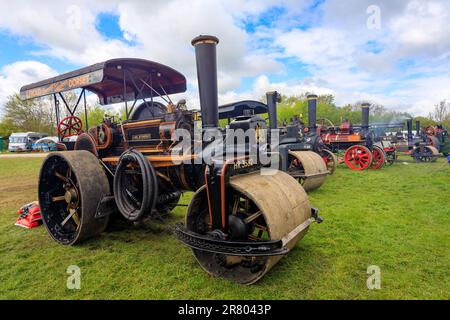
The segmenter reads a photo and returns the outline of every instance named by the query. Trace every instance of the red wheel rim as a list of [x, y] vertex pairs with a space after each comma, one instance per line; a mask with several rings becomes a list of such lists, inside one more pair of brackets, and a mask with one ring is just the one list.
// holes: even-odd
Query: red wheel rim
[[381, 168], [385, 163], [385, 155], [383, 151], [379, 147], [375, 146], [374, 146], [372, 154], [372, 163], [370, 167], [370, 169], [374, 169], [376, 170]]
[[372, 155], [369, 149], [363, 146], [356, 145], [351, 147], [346, 151], [344, 160], [347, 166], [352, 170], [364, 170], [369, 168], [372, 162]]
[[59, 134], [63, 137], [68, 137], [76, 135], [82, 133], [82, 128], [83, 126], [82, 121], [79, 117], [75, 116], [67, 116], [60, 121], [57, 128]]
[[322, 158], [325, 163], [330, 174], [332, 174], [335, 172], [337, 163], [337, 159], [336, 157], [331, 151], [324, 149], [322, 153]]

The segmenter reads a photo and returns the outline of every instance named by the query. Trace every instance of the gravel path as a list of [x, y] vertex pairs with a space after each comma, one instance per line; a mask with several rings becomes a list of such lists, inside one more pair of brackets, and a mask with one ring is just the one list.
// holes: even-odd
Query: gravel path
[[48, 153], [8, 153], [6, 154], [0, 154], [0, 159], [3, 158], [41, 158], [46, 157]]

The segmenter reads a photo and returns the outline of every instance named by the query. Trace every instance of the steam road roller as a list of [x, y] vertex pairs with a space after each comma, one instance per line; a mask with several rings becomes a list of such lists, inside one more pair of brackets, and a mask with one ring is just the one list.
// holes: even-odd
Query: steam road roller
[[413, 135], [412, 130], [412, 119], [406, 119], [407, 129], [407, 143], [408, 151], [416, 162], [435, 162], [439, 156], [440, 151], [445, 155], [446, 149], [449, 150], [450, 143], [446, 143], [448, 134], [441, 124], [436, 126], [437, 127], [429, 126], [421, 130], [420, 127], [420, 122], [416, 120], [416, 136]]
[[[110, 220], [117, 215], [126, 220], [136, 222], [146, 218], [153, 218], [176, 207], [182, 191], [193, 191], [194, 195], [187, 209], [185, 223], [175, 227], [175, 235], [181, 242], [190, 247], [202, 268], [210, 274], [244, 284], [254, 283], [272, 268], [307, 232], [311, 223], [322, 221], [316, 209], [312, 208], [303, 187], [286, 172], [275, 170], [262, 172], [270, 164], [264, 163], [259, 155], [261, 139], [245, 139], [239, 142], [229, 138], [229, 133], [219, 127], [216, 54], [217, 37], [200, 36], [191, 41], [195, 49], [200, 99], [200, 111], [188, 110], [184, 100], [173, 102], [170, 95], [186, 91], [186, 78], [172, 68], [151, 61], [139, 59], [113, 59], [23, 87], [20, 92], [24, 100], [53, 94], [58, 117], [70, 118], [59, 124], [63, 132], [76, 136], [76, 143], [66, 145], [68, 151], [52, 153], [45, 159], [40, 172], [38, 193], [44, 223], [50, 235], [57, 243], [73, 245], [102, 233]], [[122, 121], [106, 116], [101, 124], [83, 131], [78, 123], [76, 109], [86, 91], [96, 94], [101, 104], [124, 103], [126, 119]], [[69, 106], [62, 92], [77, 89], [81, 94], [76, 106]], [[249, 120], [241, 126], [243, 130], [258, 125]], [[62, 101], [66, 109], [60, 107]]]
[[[257, 123], [260, 130], [268, 130], [267, 144], [261, 144], [263, 151], [268, 152], [278, 152], [279, 156], [278, 169], [286, 172], [297, 180], [307, 192], [319, 188], [325, 181], [328, 175], [334, 173], [337, 163], [337, 159], [333, 153], [327, 149], [317, 132], [315, 123], [316, 113], [316, 104], [317, 96], [313, 95], [309, 95], [309, 124], [306, 128], [298, 123], [293, 124], [282, 127], [278, 127], [277, 122], [277, 103], [281, 102], [281, 95], [275, 91], [266, 93], [267, 104], [252, 100], [241, 101], [224, 105], [219, 107], [219, 118], [228, 120], [227, 128], [234, 129], [244, 126], [247, 122]], [[269, 125], [267, 126], [265, 120], [259, 115], [268, 114]], [[278, 134], [275, 139], [274, 133]]]

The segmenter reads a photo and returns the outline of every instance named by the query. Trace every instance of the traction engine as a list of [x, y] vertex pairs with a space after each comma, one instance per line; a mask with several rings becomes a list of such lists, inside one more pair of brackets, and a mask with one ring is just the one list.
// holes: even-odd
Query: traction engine
[[344, 120], [340, 127], [331, 126], [319, 128], [322, 139], [327, 146], [335, 153], [345, 151], [344, 158], [339, 162], [343, 162], [352, 170], [380, 169], [385, 164], [386, 156], [382, 148], [374, 144], [373, 134], [370, 130], [369, 123], [369, 104], [365, 102], [362, 106], [362, 124], [358, 129], [351, 124], [349, 120]]

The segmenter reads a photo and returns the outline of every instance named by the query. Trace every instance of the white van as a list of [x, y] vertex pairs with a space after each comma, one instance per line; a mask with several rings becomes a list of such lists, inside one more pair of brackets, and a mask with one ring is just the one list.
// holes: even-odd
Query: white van
[[33, 132], [27, 132], [23, 133], [12, 133], [9, 138], [9, 140], [8, 151], [12, 152], [19, 151], [31, 151], [33, 143], [39, 139], [40, 139], [49, 135], [46, 134]]

